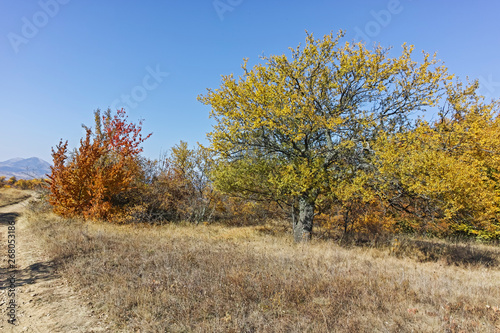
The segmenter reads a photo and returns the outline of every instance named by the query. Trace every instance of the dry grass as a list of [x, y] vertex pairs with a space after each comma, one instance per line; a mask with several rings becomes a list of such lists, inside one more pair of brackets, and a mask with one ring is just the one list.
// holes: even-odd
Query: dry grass
[[0, 188], [0, 207], [4, 207], [10, 205], [18, 203], [32, 196], [30, 191], [22, 190], [11, 188]]
[[[400, 243], [386, 248], [355, 247], [345, 248], [328, 241], [315, 241], [306, 245], [293, 244], [290, 237], [269, 226], [232, 228], [214, 225], [168, 225], [156, 227], [124, 226], [59, 219], [46, 214], [32, 219], [31, 228], [45, 240], [47, 249], [71, 284], [84, 295], [97, 313], [101, 313], [114, 326], [113, 331], [140, 332], [500, 332], [500, 286], [499, 249], [494, 247], [466, 245], [495, 258], [492, 262], [448, 260], [453, 250], [443, 250], [441, 256], [430, 261], [417, 255], [407, 259], [411, 247]], [[420, 250], [423, 254], [431, 245], [422, 245]]]

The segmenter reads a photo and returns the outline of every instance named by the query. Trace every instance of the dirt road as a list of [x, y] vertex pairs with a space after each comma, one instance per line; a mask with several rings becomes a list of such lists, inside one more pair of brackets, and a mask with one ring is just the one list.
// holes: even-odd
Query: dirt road
[[[21, 216], [27, 201], [0, 208], [0, 326], [0, 332], [104, 332], [108, 331], [86, 306], [82, 298], [72, 290], [64, 279], [57, 274], [52, 261], [45, 255], [40, 243], [27, 227], [27, 221]], [[9, 239], [15, 239], [15, 259], [16, 269], [9, 268], [8, 258], [8, 226], [15, 223], [15, 238], [11, 236]], [[15, 280], [15, 288], [12, 288], [11, 280]], [[8, 322], [15, 317], [15, 325]], [[15, 298], [15, 306], [9, 306]]]

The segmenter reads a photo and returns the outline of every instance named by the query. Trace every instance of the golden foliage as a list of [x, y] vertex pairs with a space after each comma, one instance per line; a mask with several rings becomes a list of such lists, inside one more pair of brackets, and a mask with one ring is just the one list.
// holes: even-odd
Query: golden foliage
[[232, 75], [224, 76], [220, 87], [199, 98], [201, 102], [212, 107], [211, 116], [217, 122], [209, 136], [212, 150], [221, 158], [214, 174], [216, 184], [225, 191], [243, 195], [258, 196], [279, 201], [295, 201], [300, 203], [298, 226], [304, 229], [303, 235], [311, 232], [316, 201], [323, 195], [344, 199], [363, 196], [363, 183], [357, 177], [370, 169], [371, 161], [370, 145], [381, 133], [397, 131], [407, 120], [410, 112], [436, 106], [439, 101], [439, 94], [451, 77], [444, 66], [440, 66], [436, 58], [424, 53], [422, 63], [412, 60], [413, 46], [403, 45], [401, 55], [395, 58], [389, 57], [388, 50], [378, 47], [370, 50], [362, 43], [339, 43], [344, 34], [340, 31], [337, 37], [330, 33], [319, 40], [308, 33], [305, 46], [291, 49], [291, 56], [281, 55], [264, 57], [265, 64], [258, 64], [248, 70], [246, 59], [242, 67], [244, 74], [237, 79]]
[[499, 216], [500, 200], [498, 189], [498, 169], [500, 154], [500, 126], [497, 102], [486, 103], [476, 94], [477, 82], [465, 87], [461, 84], [449, 85], [447, 89], [447, 104], [441, 108], [440, 119], [433, 123], [418, 121], [416, 128], [395, 134], [386, 133], [378, 142], [377, 153], [380, 174], [377, 176], [384, 180], [381, 189], [381, 196], [399, 208], [414, 213], [423, 219], [421, 227], [439, 230], [456, 231], [477, 236], [498, 238], [500, 234]]

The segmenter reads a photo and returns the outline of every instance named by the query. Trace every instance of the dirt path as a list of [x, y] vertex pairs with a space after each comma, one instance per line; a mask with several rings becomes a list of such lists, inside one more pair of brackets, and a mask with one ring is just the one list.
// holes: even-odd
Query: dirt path
[[[0, 208], [0, 332], [106, 332], [107, 330], [85, 305], [81, 298], [70, 288], [65, 280], [56, 273], [53, 263], [45, 256], [40, 243], [27, 227], [27, 221], [22, 217], [22, 213], [28, 200], [20, 203]], [[17, 270], [9, 269], [7, 246], [8, 224], [15, 222], [15, 257]], [[17, 305], [15, 310], [16, 326], [9, 323], [9, 302], [12, 298], [9, 279], [13, 276], [15, 277], [15, 297]]]

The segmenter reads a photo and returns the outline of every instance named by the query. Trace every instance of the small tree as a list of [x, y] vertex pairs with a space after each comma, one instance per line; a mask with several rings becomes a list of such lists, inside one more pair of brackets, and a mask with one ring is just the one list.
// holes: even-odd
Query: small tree
[[12, 176], [12, 178], [11, 176], [7, 182], [8, 185], [13, 186], [16, 184], [17, 180], [18, 179], [14, 176]]
[[478, 85], [476, 81], [464, 87], [461, 82], [447, 87], [447, 102], [441, 107], [440, 118], [434, 122], [418, 121], [416, 128], [398, 133], [382, 135], [375, 146], [378, 168], [378, 178], [384, 181], [378, 186], [380, 196], [393, 207], [400, 211], [410, 213], [420, 221], [419, 232], [433, 232], [438, 225], [445, 232], [458, 232], [485, 238], [500, 238], [499, 214], [500, 210], [499, 174], [500, 152], [500, 133], [499, 102], [486, 103], [477, 93]]
[[212, 184], [209, 180], [209, 176], [212, 166], [212, 157], [209, 151], [200, 145], [196, 148], [190, 149], [186, 142], [182, 141], [171, 149], [169, 156], [165, 158], [164, 165], [159, 175], [155, 185], [161, 188], [163, 193], [161, 197], [163, 208], [170, 212], [170, 218], [177, 220], [186, 220], [198, 223], [204, 220], [210, 220], [215, 209], [216, 197]]
[[101, 118], [99, 109], [95, 113], [96, 123], [95, 136], [90, 128], [86, 128], [86, 137], [80, 141], [80, 146], [68, 162], [67, 140], [64, 144], [62, 141], [52, 150], [53, 164], [49, 178], [49, 201], [53, 206], [55, 212], [64, 216], [78, 216], [82, 215], [87, 218], [109, 218], [118, 209], [119, 197], [122, 193], [132, 188], [134, 178], [139, 174], [138, 156], [141, 151], [140, 144], [146, 140], [151, 134], [143, 138], [141, 134], [142, 121], [137, 125], [132, 123], [128, 123], [125, 111], [121, 108], [112, 118], [109, 111]]
[[[360, 189], [352, 181], [355, 175], [370, 168], [372, 155], [370, 145], [384, 131], [396, 131], [405, 125], [410, 113], [436, 104], [444, 82], [449, 78], [443, 66], [436, 66], [437, 61], [425, 53], [421, 65], [411, 59], [413, 47], [404, 45], [401, 56], [390, 59], [387, 50], [377, 47], [371, 52], [363, 43], [338, 45], [344, 34], [340, 32], [336, 37], [332, 33], [319, 40], [308, 34], [305, 47], [292, 49], [290, 58], [284, 55], [264, 57], [266, 64], [258, 64], [248, 71], [246, 59], [243, 66], [244, 74], [237, 80], [232, 75], [224, 76], [220, 89], [210, 90], [198, 99], [212, 107], [211, 116], [217, 122], [209, 136], [211, 147], [219, 156], [221, 165], [215, 173], [216, 182], [227, 191], [264, 196], [288, 202], [299, 213], [294, 222], [294, 236], [296, 241], [308, 240], [311, 235], [317, 200], [322, 195], [345, 196]], [[344, 193], [339, 194], [336, 189], [342, 189]]]

